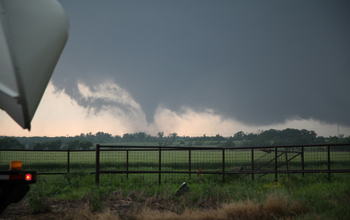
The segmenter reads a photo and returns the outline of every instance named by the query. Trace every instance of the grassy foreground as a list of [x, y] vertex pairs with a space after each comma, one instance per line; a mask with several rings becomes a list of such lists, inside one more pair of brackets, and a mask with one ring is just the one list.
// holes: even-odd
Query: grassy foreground
[[[33, 185], [26, 198], [32, 213], [51, 212], [50, 201], [55, 200], [63, 200], [67, 201], [83, 199], [89, 207], [76, 213], [67, 213], [64, 219], [204, 219], [330, 219], [350, 219], [350, 175], [333, 175], [330, 182], [327, 174], [309, 174], [304, 177], [294, 176], [289, 179], [280, 177], [282, 181], [274, 183], [263, 180], [254, 180], [232, 179], [224, 184], [209, 176], [190, 180], [187, 184], [191, 191], [179, 197], [174, 195], [180, 186], [170, 181], [159, 186], [156, 180], [151, 179], [142, 181], [138, 178], [132, 178], [128, 180], [112, 175], [101, 178], [100, 187], [96, 189], [92, 175], [87, 175], [81, 172], [60, 177], [40, 178], [37, 184]], [[135, 205], [113, 207], [109, 204], [118, 204], [122, 201]]]

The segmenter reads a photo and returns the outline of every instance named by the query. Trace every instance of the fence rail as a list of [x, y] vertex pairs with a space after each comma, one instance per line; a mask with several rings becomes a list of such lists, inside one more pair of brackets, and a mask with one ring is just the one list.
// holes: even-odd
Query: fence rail
[[[288, 176], [294, 174], [317, 173], [327, 173], [330, 180], [330, 173], [350, 173], [350, 144], [321, 144], [316, 145], [270, 146], [228, 148], [190, 147], [170, 147], [148, 146], [126, 146], [96, 145], [96, 160], [95, 181], [98, 186], [100, 174], [126, 174], [128, 179], [130, 174], [157, 174], [160, 185], [162, 181], [162, 176], [167, 177], [171, 174], [187, 174], [189, 179], [194, 173], [198, 179], [200, 175], [212, 174], [222, 176], [222, 181], [225, 182], [225, 177], [232, 175], [240, 175], [242, 178], [250, 176], [253, 181], [256, 178], [261, 178], [267, 175], [273, 175], [274, 181], [278, 181], [278, 174], [285, 174]], [[119, 155], [119, 163], [114, 164], [110, 162], [108, 152], [114, 152]], [[129, 155], [138, 153], [142, 155]], [[170, 156], [169, 153], [176, 156]], [[158, 159], [156, 154], [158, 151]]]
[[142, 180], [146, 178], [157, 178], [159, 184], [170, 179], [177, 179], [181, 181], [192, 178], [200, 178], [204, 175], [213, 175], [225, 182], [229, 178], [235, 177], [252, 179], [267, 178], [277, 181], [280, 175], [303, 175], [313, 173], [326, 173], [330, 179], [330, 173], [350, 173], [350, 144], [336, 144], [280, 146], [243, 147], [233, 148], [193, 147], [137, 146], [121, 146], [101, 145], [97, 144], [95, 150], [0, 150], [0, 170], [7, 170], [11, 160], [22, 160], [24, 170], [36, 170], [38, 175], [59, 175], [77, 172], [82, 170], [86, 173], [95, 174], [95, 183], [99, 184], [101, 175], [109, 174], [118, 175], [125, 175], [127, 179], [133, 177]]

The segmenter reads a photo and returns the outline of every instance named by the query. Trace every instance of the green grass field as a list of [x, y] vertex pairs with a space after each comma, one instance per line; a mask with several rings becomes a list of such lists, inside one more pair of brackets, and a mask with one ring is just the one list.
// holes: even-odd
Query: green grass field
[[[37, 184], [33, 185], [27, 196], [29, 206], [37, 207], [36, 211], [45, 212], [43, 207], [51, 204], [44, 204], [43, 201], [56, 201], [52, 203], [57, 206], [58, 201], [67, 201], [76, 200], [81, 202], [86, 201], [91, 209], [100, 212], [112, 210], [115, 216], [104, 219], [217, 219], [227, 220], [232, 219], [350, 219], [350, 174], [332, 174], [332, 181], [329, 181], [326, 174], [310, 174], [305, 177], [282, 178], [276, 183], [263, 179], [252, 181], [245, 179], [232, 179], [223, 184], [214, 176], [208, 175], [199, 179], [194, 178], [186, 182], [190, 189], [188, 193], [179, 197], [175, 195], [181, 183], [168, 180], [159, 186], [156, 180], [151, 178], [143, 179], [141, 175], [132, 175], [128, 180], [125, 174], [121, 176], [113, 175], [102, 175], [99, 188], [95, 188], [93, 176], [82, 172], [49, 178], [40, 176]], [[126, 215], [120, 207], [114, 205], [125, 201], [129, 204], [126, 211], [134, 210], [131, 215]], [[64, 219], [82, 219], [79, 213]], [[91, 220], [96, 213], [89, 213]], [[91, 194], [95, 195], [91, 200]], [[45, 199], [50, 196], [50, 200]]]
[[[278, 174], [278, 182], [274, 183], [274, 174], [269, 174], [259, 179], [260, 174], [254, 174], [255, 180], [251, 181], [251, 175], [236, 174], [239, 170], [246, 171], [252, 171], [252, 149], [234, 150], [225, 150], [225, 173], [225, 184], [222, 174], [211, 174], [215, 172], [222, 172], [223, 158], [222, 148], [217, 150], [205, 150], [177, 151], [173, 150], [161, 152], [161, 172], [176, 171], [188, 172], [190, 160], [193, 174], [183, 173], [161, 173], [161, 185], [158, 185], [158, 173], [116, 174], [101, 174], [99, 188], [96, 190], [94, 176], [88, 173], [95, 171], [95, 151], [74, 151], [69, 153], [70, 173], [61, 175], [38, 175], [37, 184], [32, 185], [26, 199], [30, 207], [37, 207], [40, 212], [44, 206], [43, 201], [51, 201], [53, 205], [59, 201], [73, 200], [88, 201], [92, 208], [91, 195], [95, 195], [95, 204], [101, 204], [100, 211], [115, 208], [114, 204], [132, 199], [134, 205], [129, 208], [146, 207], [145, 211], [136, 211], [132, 219], [169, 219], [192, 219], [199, 214], [205, 219], [216, 219], [217, 215], [227, 216], [220, 219], [231, 219], [230, 215], [241, 215], [241, 219], [350, 219], [350, 173], [331, 173], [329, 182], [328, 174], [322, 173], [306, 173], [304, 177], [300, 174]], [[7, 170], [11, 160], [22, 160], [24, 170], [35, 170], [39, 173], [51, 173], [58, 172], [67, 173], [67, 151], [0, 151], [0, 169]], [[100, 171], [126, 171], [127, 155], [128, 159], [129, 171], [159, 171], [159, 151], [101, 151], [100, 152]], [[328, 170], [328, 153], [326, 148], [317, 148], [304, 149], [304, 170]], [[296, 148], [294, 153], [282, 154], [283, 149], [277, 152], [278, 170], [302, 170], [301, 155], [295, 152], [301, 150]], [[254, 152], [254, 170], [275, 170], [275, 151], [265, 152], [257, 148]], [[350, 152], [338, 152], [330, 150], [331, 169], [344, 170], [350, 170]], [[189, 193], [180, 197], [174, 196], [182, 182], [186, 182], [191, 189]], [[152, 206], [148, 207], [149, 201], [154, 201], [155, 204], [162, 204], [162, 208], [159, 212]], [[114, 211], [120, 216], [113, 219], [130, 219], [120, 212], [120, 207]], [[112, 201], [110, 206], [104, 205], [100, 201]], [[66, 219], [82, 219], [77, 215]], [[197, 179], [197, 169], [203, 170]], [[169, 218], [164, 215], [173, 216]]]

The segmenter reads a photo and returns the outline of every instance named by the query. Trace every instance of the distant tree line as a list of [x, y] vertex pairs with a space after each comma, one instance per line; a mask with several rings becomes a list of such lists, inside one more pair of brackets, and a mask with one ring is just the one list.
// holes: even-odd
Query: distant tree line
[[60, 140], [53, 140], [55, 141], [41, 142], [43, 143], [37, 142], [35, 143], [32, 148], [34, 150], [68, 150], [66, 149], [75, 150], [89, 150], [92, 148], [93, 144], [91, 141], [86, 140], [80, 141], [81, 140], [76, 140], [69, 142], [65, 145], [62, 145], [62, 141]]
[[132, 142], [132, 145], [142, 145], [146, 143], [156, 144], [160, 146], [206, 146], [229, 147], [267, 146], [288, 145], [339, 143], [350, 143], [350, 136], [344, 138], [344, 135], [324, 137], [318, 135], [313, 131], [294, 129], [289, 129], [279, 130], [272, 129], [255, 133], [247, 133], [240, 131], [229, 137], [224, 137], [219, 134], [212, 136], [203, 135], [195, 137], [183, 136], [179, 136], [174, 132], [164, 136], [164, 132], [158, 132], [157, 135], [153, 136], [144, 132], [127, 133], [120, 136], [102, 132], [81, 134], [75, 136], [45, 137], [14, 137], [0, 136], [0, 149], [22, 149], [45, 150], [83, 150], [94, 149], [94, 144], [119, 144]]
[[[318, 136], [314, 131], [309, 131], [305, 129], [300, 130], [298, 129], [292, 129], [288, 128], [288, 129], [281, 130], [269, 129], [271, 130], [262, 131], [258, 134], [250, 133], [245, 133], [242, 131], [236, 133], [232, 138], [236, 141], [242, 141], [241, 146], [270, 146], [293, 145], [321, 144], [327, 144], [327, 143], [331, 144], [342, 143], [350, 143], [350, 136], [344, 138], [344, 135], [334, 136], [330, 136], [326, 138], [322, 136]], [[336, 147], [335, 149], [341, 150], [342, 149], [349, 149], [345, 147]]]
[[12, 137], [0, 137], [0, 149], [25, 149], [25, 145], [21, 143], [16, 138]]

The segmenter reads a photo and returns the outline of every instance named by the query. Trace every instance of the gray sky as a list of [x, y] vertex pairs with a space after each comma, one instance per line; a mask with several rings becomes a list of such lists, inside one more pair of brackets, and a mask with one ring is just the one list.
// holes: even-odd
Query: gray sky
[[182, 115], [183, 106], [200, 113], [210, 109], [223, 120], [232, 119], [248, 125], [270, 125], [296, 119], [314, 120], [323, 123], [350, 126], [350, 104], [349, 100], [350, 88], [350, 5], [349, 1], [207, 1], [203, 0], [193, 1], [97, 1], [87, 0], [81, 1], [59, 0], [68, 15], [70, 23], [70, 37], [52, 79], [55, 90], [64, 92], [80, 105], [97, 114], [103, 109], [117, 108], [129, 117], [135, 106], [124, 99], [112, 99], [105, 96], [85, 96], [77, 85], [84, 85], [93, 95], [97, 85], [117, 84], [118, 88], [106, 86], [105, 90], [112, 96], [120, 96], [123, 91], [127, 91], [135, 102], [139, 104], [146, 117], [147, 123], [153, 123], [157, 108], [161, 106]]

